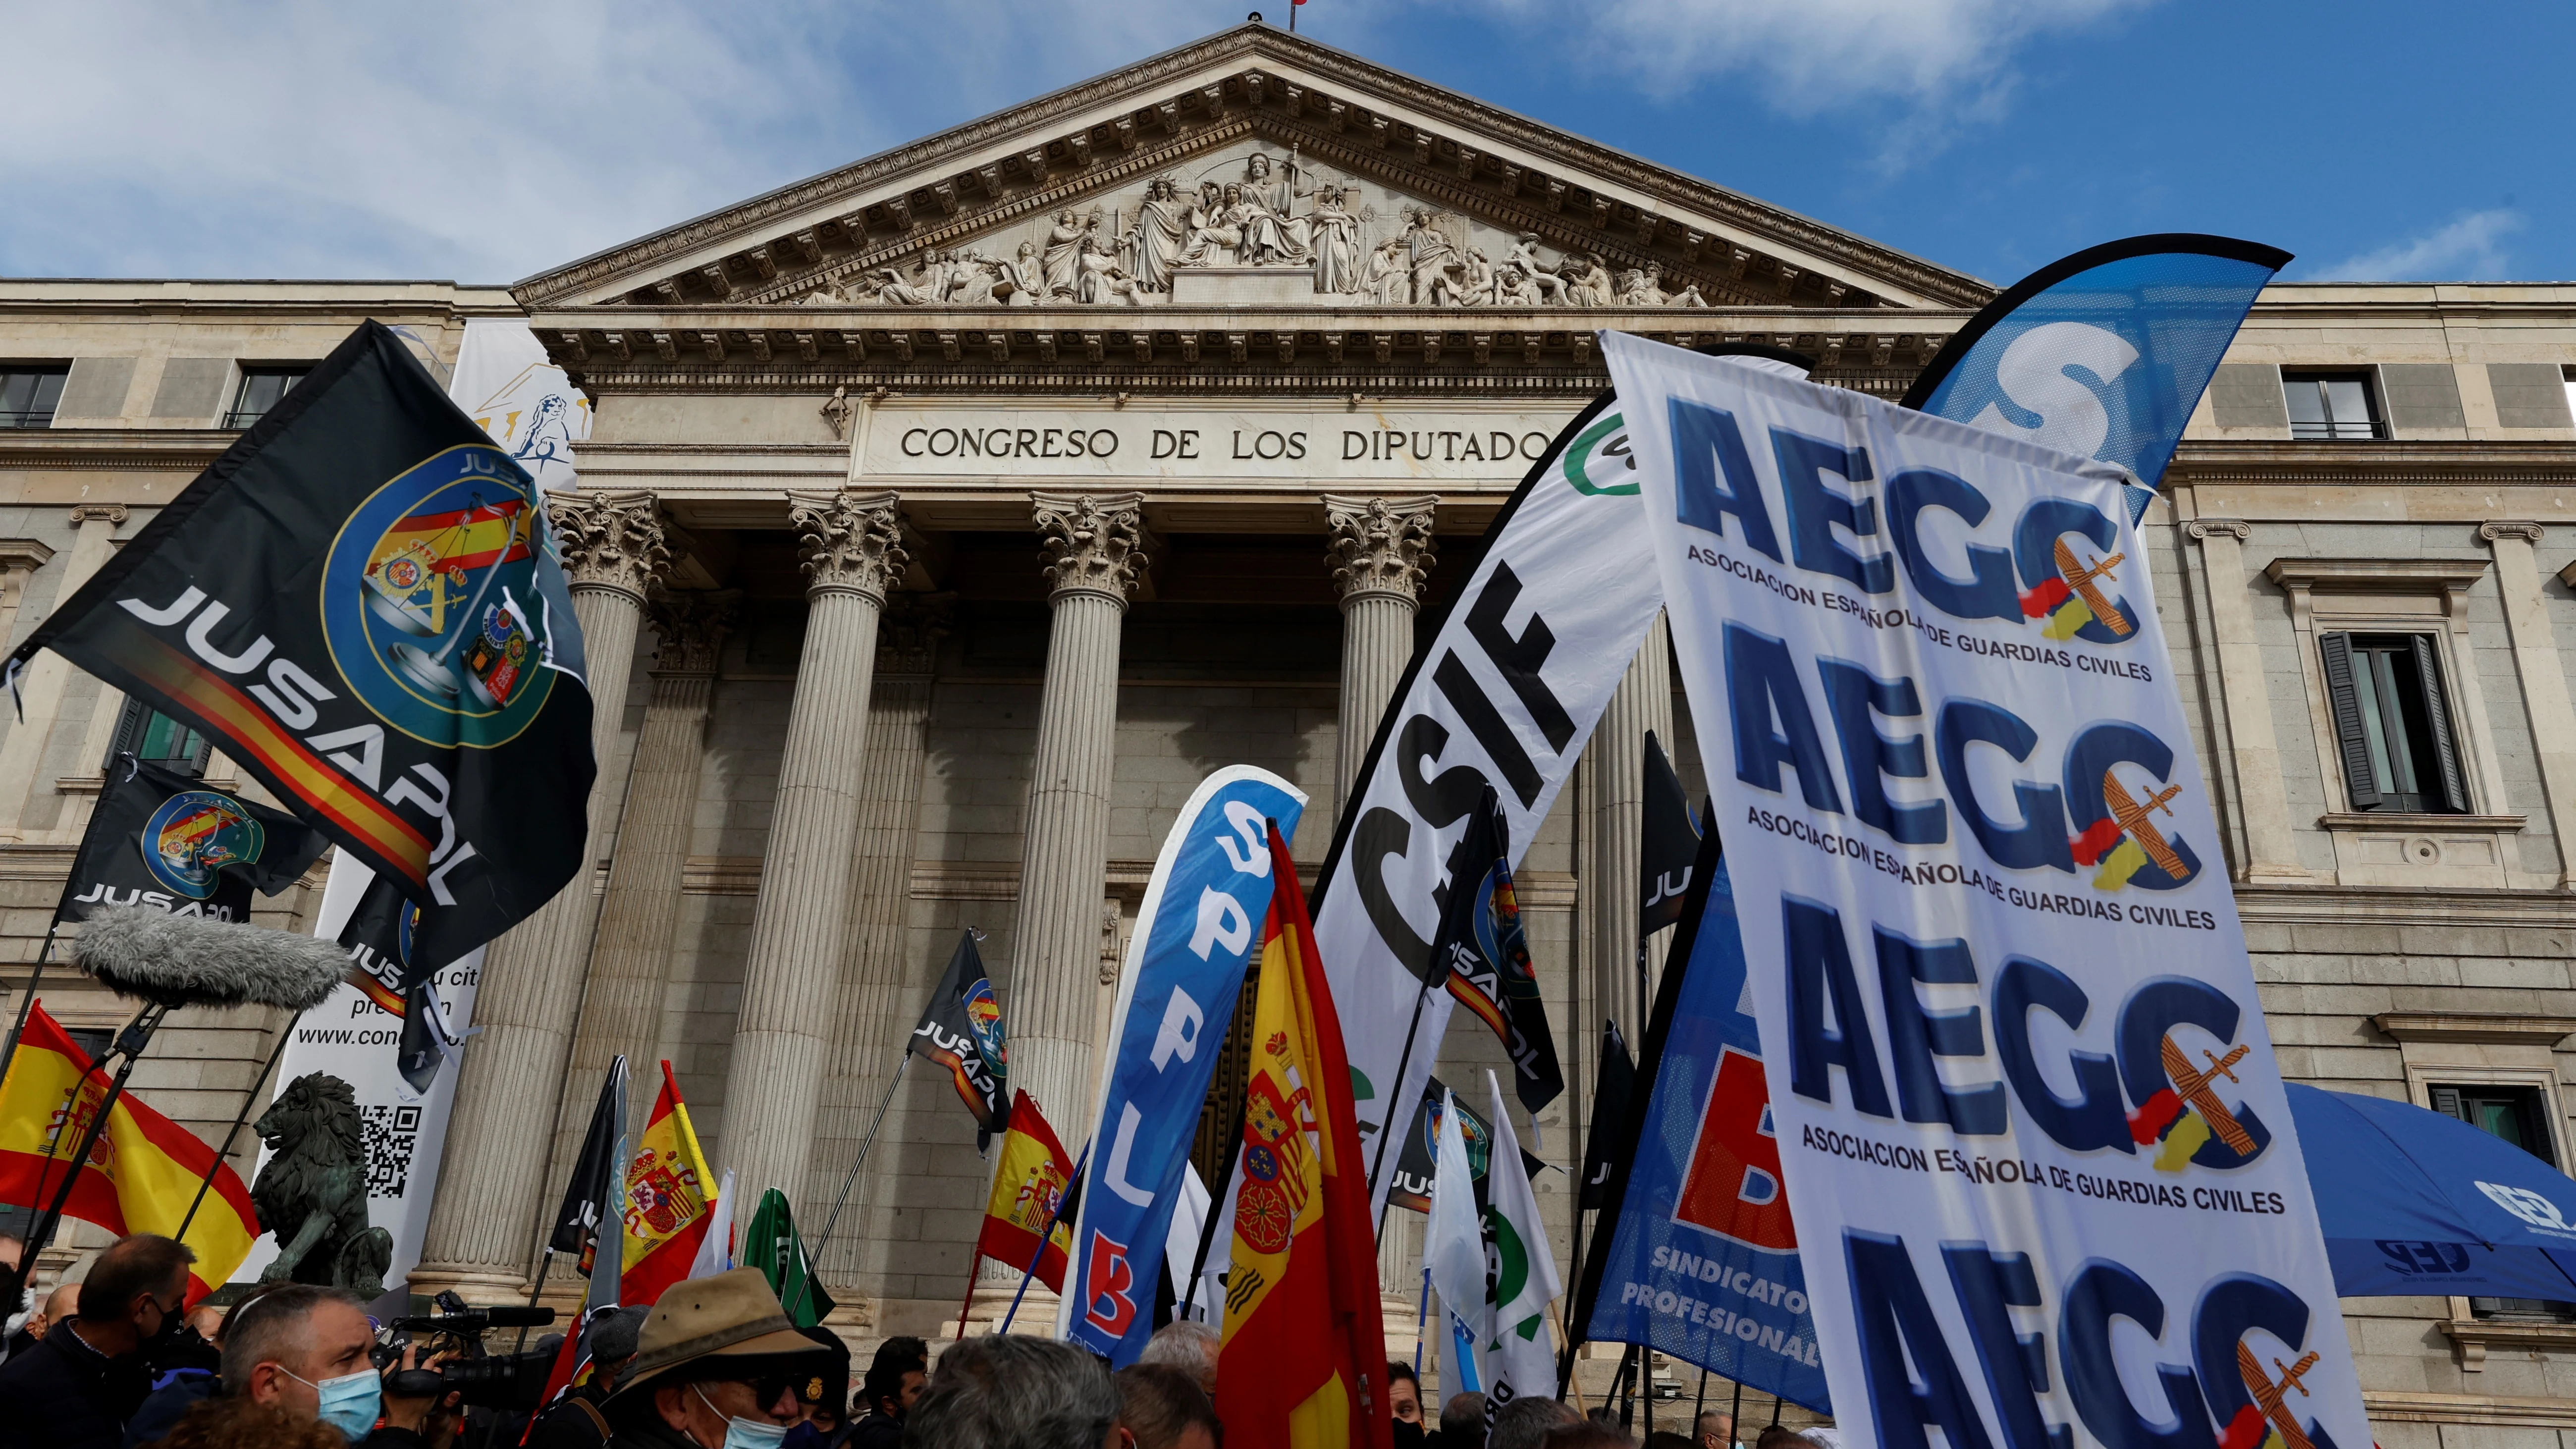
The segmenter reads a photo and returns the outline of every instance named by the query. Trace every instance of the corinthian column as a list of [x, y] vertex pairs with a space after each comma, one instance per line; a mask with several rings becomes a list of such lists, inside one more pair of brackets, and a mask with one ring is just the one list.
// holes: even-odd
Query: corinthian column
[[1589, 877], [1582, 882], [1581, 896], [1592, 924], [1598, 1008], [1587, 1021], [1587, 1033], [1604, 1013], [1618, 1020], [1632, 1050], [1643, 1040], [1645, 1005], [1640, 1003], [1639, 964], [1644, 736], [1651, 729], [1671, 753], [1673, 723], [1667, 622], [1659, 612], [1598, 724], [1590, 749], [1595, 761]]
[[724, 1156], [734, 1167], [746, 1202], [772, 1186], [801, 1202], [835, 1019], [840, 971], [850, 917], [850, 854], [857, 821], [879, 621], [886, 594], [908, 563], [896, 494], [790, 494], [791, 514], [803, 544], [809, 611], [779, 775], [727, 1079], [723, 1121]]
[[1053, 1120], [1078, 1120], [1089, 1098], [1109, 815], [1121, 625], [1129, 596], [1145, 565], [1151, 542], [1141, 514], [1141, 493], [1092, 496], [1031, 495], [1035, 522], [1046, 550], [1052, 619], [1031, 783], [1012, 971], [1013, 1074]]
[[738, 605], [738, 592], [656, 592], [648, 605], [657, 639], [650, 688], [591, 954], [567, 1080], [559, 1110], [551, 1182], [567, 1175], [607, 1069], [619, 1053], [629, 1057], [640, 1123], [659, 1082], [651, 1067], [658, 1053], [666, 976], [704, 751], [704, 734], [721, 643]]
[[[908, 970], [909, 885], [917, 835], [937, 640], [949, 630], [952, 595], [891, 595], [880, 628], [849, 887], [853, 914], [845, 960], [845, 989], [818, 1137], [818, 1161], [832, 1168], [808, 1178], [808, 1201], [795, 1204], [800, 1223], [819, 1224], [831, 1215], [838, 1190], [876, 1114], [918, 1012], [926, 979]], [[912, 1271], [890, 1261], [899, 1248], [891, 1224], [870, 1210], [876, 1185], [892, 1177], [881, 1154], [878, 1169], [857, 1186], [819, 1268], [826, 1284], [881, 1291], [885, 1273]], [[807, 1227], [809, 1248], [818, 1228]]]
[[[489, 947], [472, 1014], [480, 1035], [464, 1052], [436, 1200], [413, 1281], [417, 1292], [455, 1285], [466, 1294], [518, 1291], [533, 1260], [540, 1217], [552, 1207], [545, 1199], [552, 1133], [580, 1000], [596, 907], [589, 869], [582, 869], [556, 896]], [[546, 504], [562, 550], [588, 671], [594, 757], [603, 762], [590, 796], [584, 865], [596, 856], [624, 793], [624, 780], [605, 766], [620, 725], [645, 596], [669, 560], [663, 530], [650, 492], [549, 494]]]
[[1362, 498], [1324, 495], [1331, 540], [1328, 551], [1345, 625], [1342, 659], [1336, 782], [1337, 799], [1346, 804], [1385, 710], [1413, 652], [1418, 592], [1435, 548], [1431, 535], [1436, 497]]

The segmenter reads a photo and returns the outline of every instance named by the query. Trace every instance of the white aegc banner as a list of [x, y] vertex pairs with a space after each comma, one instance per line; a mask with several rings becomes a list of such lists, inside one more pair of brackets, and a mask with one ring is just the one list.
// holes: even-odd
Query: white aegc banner
[[1644, 509], [1732, 873], [1788, 1191], [1839, 1424], [1860, 1444], [2039, 1449], [2063, 1428], [2080, 1444], [2252, 1447], [2268, 1438], [2360, 1449], [2371, 1443], [2324, 1247], [2136, 533], [2126, 520], [2119, 469], [1842, 391], [1723, 365], [1628, 336], [1602, 338], [1632, 432]]

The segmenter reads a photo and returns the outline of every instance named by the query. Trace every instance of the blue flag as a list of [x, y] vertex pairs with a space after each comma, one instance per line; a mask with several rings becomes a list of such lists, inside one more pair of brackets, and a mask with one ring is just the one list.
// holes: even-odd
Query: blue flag
[[1823, 1413], [1831, 1408], [1782, 1179], [1729, 877], [1722, 863], [1709, 862], [1703, 908], [1683, 921], [1689, 955], [1668, 967], [1641, 1071], [1653, 1074], [1632, 1158], [1581, 1286], [1575, 1337], [1640, 1344]]
[[1079, 1210], [1060, 1334], [1121, 1367], [1134, 1363], [1154, 1330], [1157, 1286], [1190, 1147], [1275, 883], [1264, 821], [1292, 839], [1306, 798], [1286, 780], [1253, 766], [1229, 766], [1210, 775], [1178, 813], [1141, 902], [1122, 979], [1087, 1171], [1079, 1177]]
[[2129, 491], [2132, 519], [2142, 515], [2211, 376], [2262, 287], [2292, 256], [2263, 244], [2205, 235], [2176, 233], [2135, 237], [2086, 249], [2035, 272], [1987, 305], [1941, 349], [1902, 400], [1902, 405], [2124, 466], [2145, 486]]

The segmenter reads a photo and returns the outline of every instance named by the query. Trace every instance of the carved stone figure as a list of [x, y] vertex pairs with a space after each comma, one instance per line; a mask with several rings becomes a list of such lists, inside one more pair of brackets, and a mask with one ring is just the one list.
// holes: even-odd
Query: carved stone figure
[[1129, 271], [1141, 289], [1156, 293], [1169, 291], [1171, 271], [1188, 247], [1193, 228], [1190, 201], [1178, 194], [1175, 182], [1166, 175], [1150, 180], [1129, 243]]
[[1238, 188], [1241, 225], [1245, 231], [1241, 249], [1242, 261], [1254, 265], [1292, 265], [1305, 263], [1310, 254], [1308, 221], [1291, 215], [1294, 197], [1302, 193], [1294, 190], [1293, 168], [1288, 178], [1276, 175], [1269, 157], [1257, 152], [1247, 162], [1246, 178]]
[[278, 1256], [261, 1275], [261, 1283], [293, 1282], [342, 1288], [370, 1301], [383, 1294], [394, 1245], [387, 1230], [369, 1226], [366, 1160], [362, 1121], [350, 1083], [317, 1071], [291, 1082], [253, 1127], [274, 1155], [258, 1173], [250, 1192], [261, 1228], [278, 1239]]
[[846, 386], [836, 386], [831, 395], [818, 411], [831, 428], [836, 440], [846, 440], [854, 409], [847, 396]]
[[1406, 243], [1402, 235], [1385, 239], [1370, 256], [1361, 277], [1360, 292], [1379, 305], [1401, 305], [1410, 302], [1410, 272], [1406, 257]]
[[1307, 227], [1307, 239], [1313, 255], [1317, 292], [1327, 294], [1349, 294], [1361, 291], [1361, 245], [1359, 237], [1359, 218], [1346, 208], [1347, 189], [1327, 183], [1316, 189], [1314, 210], [1303, 220]]
[[1084, 304], [1097, 304], [1120, 300], [1131, 306], [1143, 304], [1140, 285], [1118, 265], [1116, 256], [1094, 235], [1085, 235], [1080, 242], [1079, 263], [1078, 301]]
[[1445, 305], [1455, 286], [1448, 273], [1461, 261], [1448, 235], [1433, 225], [1433, 213], [1425, 207], [1407, 210], [1408, 229], [1403, 236], [1410, 282], [1409, 294], [1403, 299], [1417, 305]]
[[1608, 307], [1615, 299], [1611, 277], [1597, 254], [1584, 252], [1578, 262], [1570, 258], [1561, 272], [1567, 283], [1567, 300], [1570, 305], [1586, 307]]
[[1213, 182], [1202, 187], [1202, 203], [1189, 247], [1181, 259], [1181, 265], [1234, 265], [1241, 259], [1245, 236], [1244, 221], [1255, 212], [1243, 202], [1240, 187], [1232, 184], [1225, 185], [1211, 206], [1205, 197]]
[[1017, 249], [1014, 260], [993, 262], [1000, 275], [1000, 284], [995, 288], [1008, 305], [1035, 305], [1047, 299], [1046, 283], [1036, 243], [1023, 240]]
[[1460, 306], [1493, 305], [1495, 300], [1495, 271], [1480, 248], [1469, 247], [1459, 259], [1454, 276], [1449, 281], [1448, 304]]
[[1073, 210], [1068, 208], [1057, 214], [1054, 227], [1047, 235], [1044, 250], [1044, 271], [1047, 296], [1052, 299], [1072, 300], [1077, 294], [1079, 277], [1079, 244], [1092, 225]]
[[1562, 305], [1566, 300], [1566, 282], [1539, 260], [1534, 249], [1538, 239], [1537, 233], [1524, 232], [1519, 234], [1505, 256], [1501, 269], [1518, 277], [1512, 290], [1527, 293], [1533, 301], [1541, 300]]

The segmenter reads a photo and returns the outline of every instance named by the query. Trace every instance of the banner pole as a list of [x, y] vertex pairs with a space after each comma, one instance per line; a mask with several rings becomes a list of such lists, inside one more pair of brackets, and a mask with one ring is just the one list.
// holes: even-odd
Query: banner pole
[[1231, 1135], [1223, 1169], [1212, 1190], [1210, 1203], [1191, 1268], [1190, 1280], [1184, 1289], [1184, 1304], [1195, 1304], [1207, 1260], [1211, 1251], [1226, 1191], [1240, 1158], [1242, 1123], [1238, 1120]]
[[[1051, 1238], [1053, 1228], [1061, 1221], [1064, 1195], [1059, 1194], [1058, 1200], [1038, 1234], [1038, 1247], [1027, 1267], [997, 1333], [1007, 1333], [1025, 1296], [1028, 1283], [1036, 1272]], [[1074, 1180], [1079, 1182], [1087, 1165], [1089, 1148], [1087, 1144], [1074, 1167]], [[965, 1313], [961, 1308], [960, 1335], [962, 1339]], [[970, 1305], [973, 1282], [970, 1277], [968, 1300]]]
[[182, 1241], [240, 1131], [246, 1123], [249, 1108], [257, 1100], [259, 1090], [276, 1067], [303, 1013], [298, 1013], [284, 1024], [275, 1047], [246, 1092], [241, 1106], [199, 1187], [188, 1211], [173, 1238]]
[[0, 1080], [4, 1082], [17, 1050], [56, 938], [59, 922], [51, 922], [49, 926], [9, 1034], [5, 1050], [0, 1052]]
[[1735, 1442], [1736, 1427], [1740, 1419], [1744, 1384], [1739, 1380], [1734, 1380], [1732, 1402], [1729, 1414], [1730, 1434], [1730, 1443], [1727, 1449], [1733, 1449]]
[[1379, 1220], [1383, 1221], [1384, 1195], [1378, 1189], [1387, 1145], [1398, 1133], [1409, 1130], [1412, 1113], [1399, 1113], [1404, 1078], [1408, 1074], [1410, 1054], [1413, 1048], [1429, 988], [1427, 979], [1419, 983], [1397, 1072], [1390, 1088], [1388, 1115], [1381, 1127], [1377, 1150], [1369, 1181], [1372, 1194], [1378, 1206]]
[[[823, 1231], [809, 1255], [813, 1266], [808, 1275], [808, 1282], [817, 1273], [849, 1195], [878, 1135], [911, 1058], [908, 1048], [901, 1056], [853, 1165], [846, 1175]], [[800, 1303], [804, 1293], [800, 1287]]]
[[[69, 1198], [141, 1055], [169, 1008], [158, 1003], [147, 1006], [119, 1035], [112, 1051], [125, 1057], [67, 1166], [66, 1175], [52, 1202], [30, 1228], [22, 1254], [22, 1263], [34, 1264], [57, 1228]], [[71, 1105], [77, 1106], [79, 1089], [76, 1084]]]
[[1431, 1270], [1427, 1263], [1422, 1271], [1422, 1288], [1417, 1314], [1417, 1339], [1413, 1364], [1419, 1396], [1419, 1379], [1425, 1334], [1427, 1330], [1427, 1317], [1431, 1291]]

